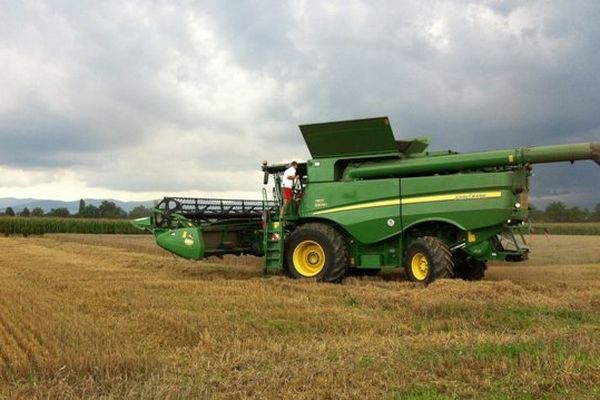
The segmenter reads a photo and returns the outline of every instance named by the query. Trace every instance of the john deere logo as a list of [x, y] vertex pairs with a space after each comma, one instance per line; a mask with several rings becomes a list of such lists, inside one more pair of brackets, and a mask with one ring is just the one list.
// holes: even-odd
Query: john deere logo
[[184, 231], [182, 235], [184, 239], [184, 244], [188, 246], [190, 246], [194, 245], [194, 241], [193, 234], [189, 232], [185, 231]]

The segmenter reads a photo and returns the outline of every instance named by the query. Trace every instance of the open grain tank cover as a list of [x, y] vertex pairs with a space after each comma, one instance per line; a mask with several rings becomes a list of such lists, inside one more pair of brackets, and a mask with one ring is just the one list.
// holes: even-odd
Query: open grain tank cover
[[303, 125], [299, 126], [312, 158], [324, 158], [347, 157], [369, 155], [397, 154], [399, 150], [387, 117], [379, 117], [366, 119], [331, 122]]

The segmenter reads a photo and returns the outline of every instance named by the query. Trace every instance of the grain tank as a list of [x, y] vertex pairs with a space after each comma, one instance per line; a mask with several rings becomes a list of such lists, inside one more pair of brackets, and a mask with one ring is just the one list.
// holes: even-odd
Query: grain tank
[[[265, 271], [282, 270], [291, 277], [336, 282], [351, 274], [375, 274], [385, 268], [404, 268], [408, 279], [425, 283], [442, 278], [482, 279], [488, 260], [521, 261], [527, 259], [529, 251], [523, 233], [527, 232], [529, 181], [533, 164], [591, 159], [600, 164], [600, 143], [588, 143], [508, 149], [463, 154], [452, 151], [428, 151], [428, 139], [396, 140], [387, 117], [303, 125], [300, 129], [312, 158], [297, 165], [300, 179], [296, 182], [292, 204], [281, 221], [279, 215], [282, 173], [288, 166], [263, 164], [265, 183], [274, 178], [273, 196], [268, 201], [264, 191], [262, 201], [255, 203], [254, 213], [237, 217], [229, 215], [211, 219], [203, 217], [200, 208], [180, 205], [195, 199], [181, 199], [171, 207], [164, 199], [152, 218], [138, 221], [136, 225], [154, 232], [159, 244], [171, 251], [189, 258], [201, 258], [208, 254], [237, 253], [264, 255]], [[233, 240], [217, 240], [200, 251], [195, 246], [205, 233], [218, 238], [237, 238]], [[191, 246], [188, 234], [197, 239]], [[195, 247], [194, 253], [185, 252]]]

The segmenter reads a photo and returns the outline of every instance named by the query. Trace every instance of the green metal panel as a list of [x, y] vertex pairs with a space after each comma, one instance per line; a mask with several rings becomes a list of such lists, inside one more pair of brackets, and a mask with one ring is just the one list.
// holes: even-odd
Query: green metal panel
[[445, 221], [457, 226], [463, 230], [475, 230], [488, 226], [501, 225], [508, 219], [522, 216], [522, 210], [516, 208], [515, 204], [519, 201], [518, 197], [513, 191], [515, 178], [520, 178], [520, 174], [513, 172], [501, 172], [499, 173], [477, 173], [407, 178], [401, 179], [402, 197], [402, 223], [405, 229], [417, 223], [428, 221]]
[[360, 257], [360, 266], [379, 267], [382, 265], [382, 255], [378, 254], [362, 254]]
[[331, 182], [335, 180], [335, 164], [338, 159], [336, 158], [329, 158], [325, 159], [309, 160], [307, 163], [307, 167], [309, 182], [309, 184], [320, 182]]
[[396, 236], [371, 244], [366, 244], [352, 241], [349, 247], [351, 266], [361, 268], [396, 268], [402, 264], [403, 250], [403, 242], [400, 236]]
[[387, 117], [374, 118], [346, 121], [320, 123], [300, 126], [301, 132], [313, 158], [343, 157], [363, 155], [373, 155], [391, 153], [397, 153], [398, 149], [389, 121]]
[[301, 206], [300, 214], [301, 218], [317, 218], [331, 221], [343, 227], [354, 239], [364, 243], [373, 243], [398, 234], [402, 230], [400, 218], [400, 188], [398, 179], [383, 179], [366, 181], [346, 182], [314, 183], [308, 184]]
[[[355, 240], [366, 244], [378, 242], [398, 234], [404, 229], [418, 223], [429, 221], [445, 221], [463, 230], [473, 230], [488, 226], [504, 224], [508, 218], [524, 218], [524, 210], [514, 207], [519, 198], [515, 191], [516, 182], [522, 182], [522, 175], [520, 171], [461, 174], [394, 179], [369, 180], [348, 182], [320, 183], [309, 185], [302, 203], [301, 218], [313, 217], [327, 219], [343, 227]], [[401, 220], [398, 218], [401, 211]]]

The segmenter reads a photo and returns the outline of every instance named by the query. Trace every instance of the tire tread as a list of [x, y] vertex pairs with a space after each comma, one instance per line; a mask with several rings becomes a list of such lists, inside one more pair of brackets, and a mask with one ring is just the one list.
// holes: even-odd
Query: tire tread
[[[437, 237], [429, 236], [423, 236], [414, 240], [409, 247], [409, 253], [412, 246], [419, 246], [426, 250], [430, 259], [432, 268], [432, 272], [424, 281], [426, 284], [438, 279], [445, 279], [454, 277], [454, 265], [451, 251], [445, 243]], [[405, 268], [409, 271], [410, 265], [409, 260], [407, 260]], [[412, 280], [416, 280], [412, 277], [412, 273], [407, 273], [407, 276]]]

